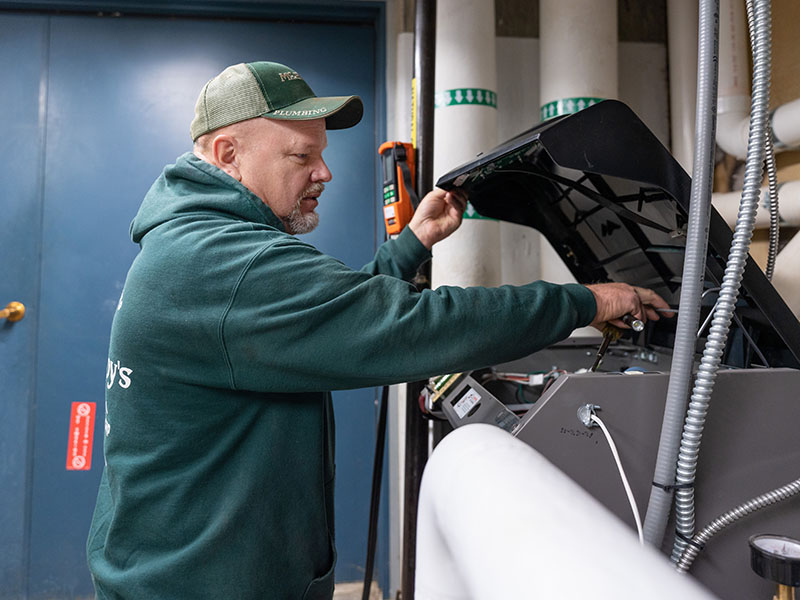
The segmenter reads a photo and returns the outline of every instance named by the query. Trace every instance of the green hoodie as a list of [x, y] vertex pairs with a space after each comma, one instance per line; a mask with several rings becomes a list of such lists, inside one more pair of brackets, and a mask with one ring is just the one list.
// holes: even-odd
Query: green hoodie
[[88, 560], [99, 598], [159, 599], [325, 599], [332, 597], [335, 556], [333, 541], [333, 415], [329, 391], [419, 380], [436, 374], [469, 370], [522, 357], [561, 339], [592, 320], [596, 309], [592, 293], [583, 286], [536, 283], [518, 287], [480, 288], [443, 287], [419, 292], [407, 282], [430, 254], [409, 229], [380, 248], [373, 262], [357, 272], [285, 232], [283, 225], [261, 200], [224, 172], [188, 153], [166, 168], [146, 196], [130, 230], [141, 250], [131, 266], [112, 326], [106, 384], [105, 467], [88, 542]]

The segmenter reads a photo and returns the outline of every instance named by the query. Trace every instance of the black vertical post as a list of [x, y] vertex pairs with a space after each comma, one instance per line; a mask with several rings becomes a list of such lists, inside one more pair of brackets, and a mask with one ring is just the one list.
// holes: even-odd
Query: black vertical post
[[415, 140], [417, 149], [417, 191], [421, 199], [433, 187], [434, 113], [436, 34], [436, 0], [416, 0], [415, 24], [414, 77], [416, 81], [416, 95], [417, 139]]
[[[436, 0], [416, 0], [415, 11], [415, 48], [414, 55], [415, 101], [414, 114], [416, 121], [417, 192], [420, 198], [433, 188], [433, 134], [435, 65]], [[404, 497], [402, 600], [413, 600], [416, 559], [416, 531], [419, 490], [422, 474], [427, 458], [427, 446], [428, 426], [419, 409], [418, 398], [424, 382], [409, 383], [406, 413], [405, 476]], [[430, 281], [429, 272], [421, 279]]]

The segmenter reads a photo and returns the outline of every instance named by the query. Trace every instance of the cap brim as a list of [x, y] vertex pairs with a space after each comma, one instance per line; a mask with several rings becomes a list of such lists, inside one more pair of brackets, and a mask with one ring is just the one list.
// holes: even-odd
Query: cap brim
[[314, 97], [305, 99], [285, 107], [262, 114], [265, 118], [281, 120], [308, 120], [324, 118], [326, 122], [326, 129], [342, 129], [352, 127], [360, 121], [363, 115], [363, 104], [359, 96], [345, 96], [343, 97]]

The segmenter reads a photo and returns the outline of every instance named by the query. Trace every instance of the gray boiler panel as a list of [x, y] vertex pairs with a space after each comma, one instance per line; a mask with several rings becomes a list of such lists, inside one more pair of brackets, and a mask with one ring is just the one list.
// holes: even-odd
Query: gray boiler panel
[[[589, 429], [578, 420], [577, 409], [588, 402], [600, 406], [598, 413], [612, 434], [644, 521], [655, 463], [669, 375], [665, 373], [626, 374], [616, 373], [585, 373], [562, 376], [524, 416], [514, 434], [549, 459], [631, 527], [635, 527], [624, 489], [603, 433], [596, 427]], [[743, 502], [800, 477], [800, 371], [788, 369], [721, 370], [717, 376], [702, 443], [696, 483], [696, 520], [698, 530], [720, 515]], [[750, 568], [749, 536], [760, 533], [773, 533], [800, 539], [800, 497], [794, 497], [741, 520], [711, 539], [689, 572], [719, 597], [728, 600], [771, 598], [775, 586], [757, 576]], [[664, 543], [671, 548], [673, 525], [671, 520]]]

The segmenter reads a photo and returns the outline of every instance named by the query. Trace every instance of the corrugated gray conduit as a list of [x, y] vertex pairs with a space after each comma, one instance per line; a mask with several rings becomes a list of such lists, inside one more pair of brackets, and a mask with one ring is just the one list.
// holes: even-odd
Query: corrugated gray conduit
[[686, 546], [678, 562], [676, 567], [679, 572], [687, 572], [697, 556], [709, 539], [727, 527], [745, 516], [800, 493], [800, 479], [796, 479], [788, 484], [759, 496], [740, 505], [718, 517], [705, 527], [692, 538], [692, 542]]
[[[770, 114], [770, 122], [765, 135], [765, 161], [768, 178], [768, 195], [767, 199], [770, 215], [769, 238], [768, 256], [765, 272], [767, 279], [771, 281], [773, 276], [778, 250], [780, 230], [779, 221], [779, 187], [777, 179], [777, 171], [773, 140], [773, 131]], [[755, 48], [755, 26], [753, 0], [746, 0], [746, 5], [749, 35], [751, 44], [751, 48]]]
[[693, 157], [694, 171], [692, 180], [685, 253], [673, 356], [655, 471], [644, 526], [645, 542], [661, 547], [672, 499], [671, 487], [675, 479], [676, 462], [691, 381], [705, 271], [715, 148], [718, 63], [719, 0], [701, 0], [699, 9], [696, 119]]
[[777, 172], [771, 128], [771, 126], [766, 135], [766, 142], [765, 146], [766, 158], [766, 165], [768, 176], [768, 185], [769, 193], [768, 198], [770, 214], [769, 243], [768, 256], [765, 274], [767, 278], [771, 281], [774, 273], [775, 263], [777, 257], [780, 231], [779, 218], [779, 185], [777, 179]]
[[752, 236], [763, 174], [764, 150], [769, 104], [771, 15], [769, 0], [759, 0], [754, 4], [755, 42], [753, 49], [753, 81], [749, 135], [742, 198], [718, 302], [696, 378], [683, 431], [676, 473], [676, 537], [673, 549], [673, 561], [678, 561], [686, 545], [686, 540], [691, 539], [695, 532], [694, 484], [701, 441], [715, 378], [726, 343]]

